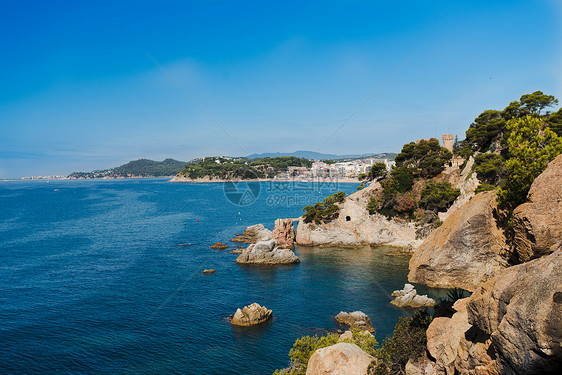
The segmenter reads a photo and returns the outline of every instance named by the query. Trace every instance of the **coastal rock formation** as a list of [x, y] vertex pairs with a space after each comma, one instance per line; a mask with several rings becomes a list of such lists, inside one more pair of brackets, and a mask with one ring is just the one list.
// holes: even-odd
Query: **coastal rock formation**
[[323, 246], [358, 247], [366, 245], [388, 245], [400, 247], [417, 248], [423, 241], [416, 238], [416, 227], [414, 223], [408, 223], [397, 220], [389, 220], [379, 214], [370, 215], [366, 208], [368, 202], [376, 189], [380, 187], [379, 182], [374, 182], [365, 188], [345, 198], [343, 202], [339, 204], [340, 208], [338, 217], [328, 223], [319, 224], [311, 223], [305, 223], [302, 218], [299, 219], [296, 232], [296, 244], [307, 246]]
[[432, 307], [436, 305], [436, 301], [429, 297], [425, 295], [418, 295], [413, 285], [409, 284], [405, 284], [404, 289], [395, 291], [390, 295], [396, 298], [390, 304], [400, 307], [420, 308], [421, 307]]
[[369, 355], [358, 346], [350, 343], [339, 343], [334, 345], [316, 350], [312, 355], [309, 360], [307, 367], [306, 375], [343, 375], [366, 374], [369, 366], [375, 358]]
[[471, 291], [509, 265], [508, 261], [509, 255], [503, 233], [497, 226], [493, 215], [496, 208], [496, 195], [494, 191], [480, 193], [475, 196], [458, 210], [452, 213], [439, 228], [433, 231], [415, 252], [410, 261], [408, 280], [434, 287], [452, 288], [456, 287]]
[[552, 253], [562, 242], [562, 153], [552, 161], [543, 173], [536, 178], [531, 187], [527, 197], [528, 202], [521, 205], [515, 209], [513, 222], [515, 235], [514, 241], [515, 253], [518, 261], [523, 262]]
[[270, 310], [265, 307], [260, 306], [258, 303], [252, 303], [252, 304], [241, 309], [238, 308], [231, 320], [231, 325], [245, 326], [249, 326], [259, 324], [268, 320], [272, 317], [272, 310]]
[[216, 272], [216, 270], [214, 269], [204, 269], [203, 272], [203, 274], [211, 274]]
[[295, 232], [293, 223], [293, 219], [277, 219], [275, 222], [275, 226], [272, 233], [273, 239], [275, 240], [277, 247], [282, 248], [293, 249], [295, 245]]
[[228, 245], [225, 244], [220, 242], [219, 242], [215, 243], [216, 244], [210, 246], [210, 248], [217, 249], [224, 249], [228, 248]]
[[471, 374], [519, 374], [558, 373], [562, 365], [562, 248], [550, 255], [500, 271], [498, 275], [483, 284], [471, 297], [457, 301], [453, 307], [457, 312], [450, 318], [443, 317], [435, 318], [427, 330], [428, 350], [433, 360], [433, 366], [424, 366], [432, 371], [423, 371], [412, 362], [408, 374], [450, 374], [454, 373]]
[[275, 247], [275, 240], [271, 239], [272, 240], [264, 240], [260, 241], [255, 244], [252, 244], [241, 253], [236, 260], [237, 263], [254, 263], [269, 264], [298, 263], [300, 260], [291, 249], [282, 249]]
[[231, 239], [231, 241], [235, 242], [239, 242], [249, 244], [254, 244], [259, 241], [266, 240], [271, 240], [273, 237], [271, 231], [265, 228], [263, 224], [258, 224], [247, 227], [243, 234]]
[[366, 330], [370, 332], [374, 332], [375, 330], [371, 325], [370, 318], [364, 313], [360, 311], [355, 311], [350, 313], [341, 311], [343, 312], [338, 313], [335, 317], [336, 322], [340, 324], [348, 327], [351, 329], [357, 329], [361, 331]]

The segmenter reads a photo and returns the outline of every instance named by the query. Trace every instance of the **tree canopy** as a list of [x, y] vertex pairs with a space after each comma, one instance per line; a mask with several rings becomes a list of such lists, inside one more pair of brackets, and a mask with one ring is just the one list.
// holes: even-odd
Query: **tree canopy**
[[398, 154], [395, 159], [397, 166], [411, 169], [415, 175], [425, 178], [435, 177], [444, 170], [445, 164], [451, 160], [453, 154], [448, 150], [440, 146], [439, 141], [434, 137], [429, 140], [422, 140], [418, 143], [412, 142], [403, 146], [401, 153]]
[[526, 201], [527, 194], [535, 178], [546, 169], [549, 162], [562, 152], [562, 139], [547, 127], [544, 119], [530, 116], [519, 119], [514, 119], [509, 122], [508, 127], [510, 131], [510, 136], [508, 140], [508, 149], [509, 157], [506, 163], [508, 174], [504, 188], [499, 189], [498, 194], [500, 207], [508, 210], [510, 216], [514, 208]]

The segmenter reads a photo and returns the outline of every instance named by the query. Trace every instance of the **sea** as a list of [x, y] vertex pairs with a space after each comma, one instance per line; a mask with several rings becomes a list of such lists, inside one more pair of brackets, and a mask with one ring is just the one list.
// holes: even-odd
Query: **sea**
[[[261, 223], [272, 230], [276, 218], [298, 218], [303, 208], [340, 190], [352, 194], [359, 184], [279, 181], [240, 184], [218, 183], [199, 184], [171, 183], [166, 179], [123, 179], [116, 180], [0, 181], [0, 374], [270, 374], [289, 365], [288, 353], [295, 339], [305, 335], [321, 335], [339, 328], [333, 317], [341, 311], [361, 310], [370, 316], [379, 343], [391, 333], [398, 318], [413, 313], [390, 305], [390, 293], [407, 283], [408, 257], [385, 255], [394, 249], [384, 247], [352, 249], [299, 247], [296, 251], [301, 260], [300, 264], [271, 266], [237, 265], [231, 251], [238, 246], [229, 240], [250, 225]], [[231, 326], [228, 315], [254, 302], [273, 310], [273, 320], [257, 326], [244, 328]], [[228, 250], [215, 250], [208, 247], [217, 241], [230, 245]], [[416, 285], [419, 292], [437, 296], [439, 291]], [[215, 274], [202, 274], [203, 269], [216, 269]]]

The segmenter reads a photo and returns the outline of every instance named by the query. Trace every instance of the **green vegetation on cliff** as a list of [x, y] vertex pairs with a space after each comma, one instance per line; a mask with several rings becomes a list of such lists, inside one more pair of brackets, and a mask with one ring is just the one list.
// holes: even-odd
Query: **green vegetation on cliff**
[[336, 203], [341, 203], [345, 197], [345, 193], [342, 191], [338, 192], [325, 198], [322, 202], [318, 202], [311, 206], [305, 206], [303, 209], [304, 213], [303, 215], [303, 219], [305, 223], [309, 223], [313, 222], [319, 224], [323, 222], [326, 223], [338, 217], [339, 213], [339, 205]]
[[219, 179], [243, 179], [266, 178], [271, 178], [281, 172], [287, 171], [288, 167], [309, 167], [313, 164], [311, 160], [289, 156], [284, 156], [280, 157], [268, 157], [260, 159], [250, 160], [239, 158], [239, 159], [219, 157], [209, 157], [193, 161], [187, 164], [178, 174], [193, 179], [208, 177]]
[[116, 178], [139, 177], [155, 177], [172, 176], [176, 174], [185, 166], [185, 162], [168, 158], [161, 162], [145, 159], [140, 159], [129, 162], [121, 166], [111, 169], [89, 172], [75, 172], [69, 175], [69, 178]]

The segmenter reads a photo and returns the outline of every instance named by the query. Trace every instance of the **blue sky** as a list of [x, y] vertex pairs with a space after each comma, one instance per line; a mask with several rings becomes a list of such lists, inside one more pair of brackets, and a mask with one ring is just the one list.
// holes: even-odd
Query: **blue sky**
[[[166, 2], [35, 2], [24, 1], [2, 2], [0, 81], [0, 178], [55, 174], [66, 175], [73, 171], [110, 168], [141, 157], [159, 160], [169, 157], [185, 160], [207, 155], [243, 155], [249, 153], [306, 150], [334, 153], [398, 152], [404, 143], [449, 132], [462, 136], [473, 119], [486, 108], [502, 109], [523, 94], [539, 90], [562, 99], [562, 3], [554, 1], [398, 1], [238, 2], [209, 0]], [[224, 134], [207, 114], [168, 77], [154, 61], [203, 107], [237, 143]], [[376, 91], [374, 95], [335, 136], [327, 138]]]

